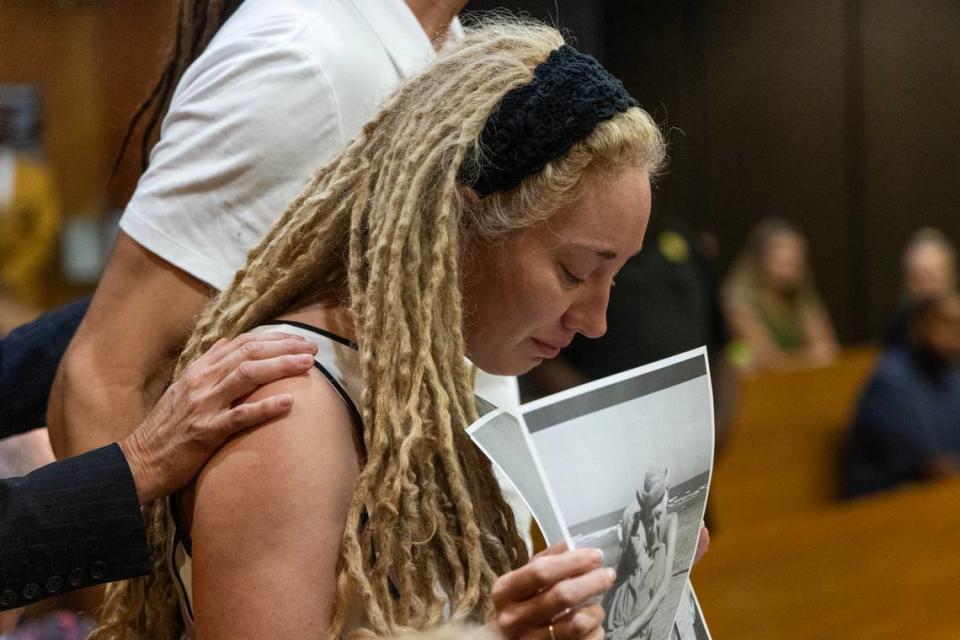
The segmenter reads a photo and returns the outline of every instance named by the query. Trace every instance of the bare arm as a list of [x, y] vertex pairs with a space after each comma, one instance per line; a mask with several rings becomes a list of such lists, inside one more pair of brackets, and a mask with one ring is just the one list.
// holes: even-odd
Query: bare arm
[[271, 384], [251, 396], [253, 402], [265, 394], [289, 393], [296, 399], [289, 415], [229, 441], [210, 461], [196, 483], [192, 530], [193, 546], [193, 599], [198, 640], [322, 637], [329, 624], [335, 592], [336, 571], [343, 528], [359, 469], [351, 419], [343, 402], [316, 370], [305, 375]]
[[122, 439], [135, 429], [159, 396], [175, 356], [188, 335], [195, 318], [210, 298], [209, 287], [154, 255], [121, 231], [106, 269], [88, 311], [62, 360], [51, 392], [47, 420], [52, 444], [58, 457], [73, 455]]
[[739, 307], [732, 307], [727, 310], [728, 325], [732, 336], [744, 342], [749, 349], [749, 360], [744, 367], [748, 370], [756, 370], [784, 366], [788, 359], [784, 351], [771, 339], [767, 330], [751, 310]]
[[827, 311], [822, 304], [812, 304], [805, 310], [804, 315], [805, 332], [808, 337], [808, 343], [806, 352], [811, 361], [816, 364], [828, 364], [837, 358], [838, 346], [836, 337]]

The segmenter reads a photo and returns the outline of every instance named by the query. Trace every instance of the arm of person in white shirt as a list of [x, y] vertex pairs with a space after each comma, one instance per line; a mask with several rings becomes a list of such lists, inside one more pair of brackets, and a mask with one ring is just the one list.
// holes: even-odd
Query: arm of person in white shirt
[[58, 458], [74, 455], [123, 439], [141, 422], [162, 391], [177, 352], [190, 332], [195, 317], [209, 300], [212, 289], [159, 258], [121, 232], [91, 305], [61, 361], [50, 395], [47, 417], [52, 446]]
[[164, 122], [160, 140], [151, 155], [150, 164], [124, 214], [117, 243], [87, 313], [63, 359], [52, 390], [47, 418], [54, 450], [58, 457], [80, 453], [123, 438], [133, 430], [156, 400], [198, 315], [217, 288], [226, 287], [250, 248], [258, 242], [311, 175], [342, 142], [337, 105], [314, 62], [294, 46], [241, 39], [206, 55], [203, 68], [183, 80]]

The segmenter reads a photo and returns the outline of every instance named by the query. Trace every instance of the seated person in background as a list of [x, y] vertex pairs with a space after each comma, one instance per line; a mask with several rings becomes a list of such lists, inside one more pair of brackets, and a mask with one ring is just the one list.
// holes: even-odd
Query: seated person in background
[[816, 289], [807, 259], [806, 240], [792, 224], [778, 218], [769, 218], [758, 225], [752, 232], [747, 246], [735, 263], [723, 284], [721, 292], [722, 302], [732, 338], [739, 341], [742, 348], [736, 352], [735, 361], [746, 370], [784, 369], [828, 364], [834, 360], [838, 349], [834, 331], [823, 303]]
[[906, 344], [906, 320], [911, 306], [925, 300], [956, 291], [956, 249], [946, 236], [934, 228], [927, 227], [919, 230], [911, 238], [904, 251], [903, 262], [901, 305], [891, 322], [887, 332], [886, 340], [888, 344]]
[[908, 315], [906, 343], [888, 346], [861, 397], [852, 428], [842, 454], [842, 494], [849, 497], [887, 489], [905, 483], [960, 472], [960, 294], [950, 293], [944, 296], [919, 302]]

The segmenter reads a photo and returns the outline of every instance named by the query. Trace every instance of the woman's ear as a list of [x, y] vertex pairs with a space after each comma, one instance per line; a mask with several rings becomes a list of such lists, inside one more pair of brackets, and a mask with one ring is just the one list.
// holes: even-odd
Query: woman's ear
[[460, 222], [461, 238], [461, 250], [465, 252], [461, 257], [462, 258], [476, 249], [481, 241], [481, 237], [478, 233], [475, 217], [477, 213], [477, 208], [480, 203], [480, 198], [473, 188], [463, 183], [458, 183], [458, 187], [463, 206], [463, 215]]

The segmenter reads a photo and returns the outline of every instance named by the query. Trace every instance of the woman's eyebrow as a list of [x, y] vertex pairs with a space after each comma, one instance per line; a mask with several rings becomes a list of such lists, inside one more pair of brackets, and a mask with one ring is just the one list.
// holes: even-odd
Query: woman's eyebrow
[[607, 249], [599, 248], [593, 245], [581, 242], [572, 243], [575, 247], [589, 251], [606, 260], [612, 260], [617, 258], [618, 254], [614, 251]]

